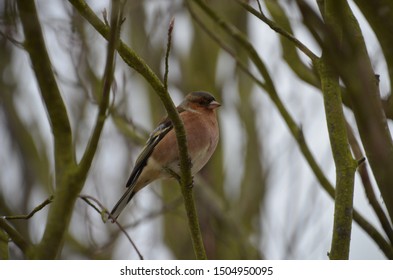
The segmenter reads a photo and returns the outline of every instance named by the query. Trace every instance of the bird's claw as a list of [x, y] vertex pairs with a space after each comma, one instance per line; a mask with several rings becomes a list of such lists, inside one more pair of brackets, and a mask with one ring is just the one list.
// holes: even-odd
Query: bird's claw
[[174, 178], [179, 182], [180, 182], [181, 178], [182, 177], [170, 168], [168, 167], [164, 167], [165, 172], [166, 172]]
[[192, 175], [191, 179], [191, 183], [190, 183], [186, 186], [189, 188], [193, 188], [194, 186], [194, 178]]

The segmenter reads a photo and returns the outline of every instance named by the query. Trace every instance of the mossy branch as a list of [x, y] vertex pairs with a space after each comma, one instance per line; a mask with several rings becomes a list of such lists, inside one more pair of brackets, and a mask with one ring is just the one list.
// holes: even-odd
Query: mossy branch
[[[324, 49], [322, 59], [316, 65], [320, 76], [324, 101], [325, 113], [331, 148], [336, 170], [336, 179], [335, 198], [334, 219], [331, 249], [329, 256], [330, 259], [349, 259], [349, 254], [351, 237], [353, 210], [354, 182], [354, 177], [357, 166], [357, 162], [352, 157], [349, 146], [348, 135], [346, 129], [346, 122], [344, 116], [338, 75], [332, 68]], [[335, 23], [331, 1], [325, 1], [324, 16], [327, 27], [338, 31], [340, 27]]]
[[99, 110], [96, 119], [92, 134], [83, 156], [79, 165], [79, 173], [87, 175], [89, 169], [97, 149], [102, 130], [103, 130], [104, 124], [107, 117], [107, 111], [109, 106], [110, 92], [114, 78], [115, 63], [116, 59], [115, 60], [116, 49], [118, 48], [120, 35], [122, 16], [122, 12], [125, 2], [121, 3], [118, 1], [113, 1], [112, 7], [110, 28], [111, 30], [108, 41], [106, 64], [103, 79], [103, 84], [102, 88], [101, 101], [99, 105]]
[[[0, 217], [0, 231], [4, 231], [15, 244], [20, 248], [22, 252], [26, 255], [28, 254], [28, 250], [32, 248], [32, 245], [27, 241], [25, 239], [18, 231], [14, 228], [2, 217]], [[4, 240], [0, 241], [0, 242], [4, 242]], [[5, 236], [3, 233], [3, 237]]]
[[392, 47], [393, 43], [393, 2], [389, 0], [371, 1], [367, 0], [353, 0], [357, 6], [361, 11], [373, 30], [377, 38], [383, 52], [386, 62], [389, 75], [390, 87], [390, 93], [387, 111], [386, 113], [392, 118], [393, 112], [393, 100], [392, 96], [393, 84], [393, 51]]
[[[192, 189], [188, 187], [192, 184], [191, 168], [188, 156], [186, 135], [182, 121], [170, 96], [165, 86], [157, 76], [143, 60], [136, 53], [120, 40], [117, 50], [119, 54], [128, 65], [142, 75], [155, 91], [161, 100], [174, 127], [179, 150], [181, 177], [180, 183], [185, 203], [189, 226], [193, 243], [194, 251], [197, 259], [206, 259], [206, 256], [201, 236]], [[109, 28], [101, 21], [84, 1], [80, 0], [70, 0], [70, 2], [78, 11], [104, 38], [109, 39]]]
[[[87, 195], [79, 195], [79, 197], [95, 210], [98, 214], [100, 214], [105, 223], [105, 221], [109, 218], [108, 217], [109, 212], [106, 207], [104, 207], [102, 203], [97, 199], [91, 196]], [[124, 234], [134, 249], [138, 256], [140, 260], [144, 260], [143, 256], [130, 236], [122, 225], [115, 219], [114, 218], [114, 223], [118, 226], [119, 230]]]
[[[258, 79], [249, 72], [245, 71], [256, 83], [260, 87], [265, 90], [276, 106], [283, 118], [295, 140], [296, 140], [302, 153], [317, 179], [325, 191], [334, 199], [335, 195], [335, 190], [319, 166], [312, 154], [306, 142], [301, 128], [296, 123], [285, 107], [278, 95], [270, 75], [261, 59], [253, 47], [243, 35], [233, 26], [223, 20], [201, 0], [192, 0], [192, 2], [196, 3], [216, 24], [218, 26], [239, 43], [248, 54], [265, 80], [265, 82]], [[360, 213], [354, 210], [353, 215], [354, 219], [364, 231], [368, 233], [371, 238], [375, 241], [387, 257], [387, 258], [392, 259], [393, 255], [393, 249], [390, 245], [378, 231], [375, 227], [368, 222]], [[216, 37], [215, 40], [221, 40]]]
[[0, 229], [0, 260], [8, 260], [9, 258], [9, 237], [7, 233], [3, 230]]
[[350, 246], [352, 223], [354, 184], [354, 177], [357, 165], [356, 161], [353, 159], [349, 148], [346, 127], [342, 106], [338, 76], [332, 70], [323, 58], [318, 65], [321, 81], [324, 100], [325, 112], [331, 148], [336, 170], [335, 206], [334, 215], [333, 235], [332, 239], [331, 250], [329, 256], [330, 259], [348, 259]]
[[49, 122], [54, 136], [54, 151], [56, 178], [56, 183], [60, 182], [64, 173], [66, 172], [68, 166], [74, 162], [74, 155], [72, 145], [72, 132], [65, 105], [61, 96], [52, 68], [50, 60], [45, 44], [40, 23], [34, 1], [28, 1], [18, 0], [17, 2], [25, 38], [24, 46], [29, 55], [45, 107], [48, 113]]
[[[277, 33], [282, 36], [280, 36], [280, 41], [282, 49], [282, 55], [285, 61], [295, 74], [301, 79], [309, 84], [314, 86], [320, 89], [320, 82], [316, 73], [312, 67], [308, 64], [302, 61], [298, 52], [297, 42], [293, 40], [289, 40], [281, 33]], [[270, 0], [265, 2], [265, 4], [274, 21], [270, 20], [272, 24], [276, 25], [289, 34], [294, 37], [292, 27], [288, 17], [279, 2]], [[314, 54], [303, 44], [300, 46], [302, 46], [308, 50], [311, 55], [310, 59], [312, 60], [318, 57]]]
[[[46, 106], [54, 135], [55, 149], [56, 179], [56, 187], [55, 196], [48, 215], [48, 221], [41, 241], [28, 257], [40, 259], [52, 259], [57, 257], [60, 253], [63, 242], [71, 217], [73, 210], [73, 206], [77, 197], [85, 182], [90, 164], [81, 165], [87, 167], [78, 169], [75, 162], [72, 144], [72, 134], [66, 110], [54, 77], [51, 67], [50, 61], [46, 49], [36, 9], [33, 1], [18, 1], [18, 5], [24, 29], [26, 41], [26, 48], [30, 55], [37, 79], [39, 83], [44, 102]], [[112, 79], [108, 76], [113, 75], [113, 59], [114, 48], [109, 48], [108, 59], [111, 61], [105, 72], [103, 92], [108, 91], [103, 95], [103, 99], [108, 98], [110, 86]], [[82, 162], [85, 163], [92, 160], [96, 147], [90, 143], [86, 151], [88, 156], [84, 156]], [[93, 135], [94, 141], [98, 142], [99, 136], [102, 129], [103, 119], [100, 117], [99, 129], [95, 129]], [[108, 106], [104, 101], [101, 105], [100, 112]]]
[[[393, 229], [387, 216], [384, 210], [379, 202], [375, 193], [371, 182], [371, 178], [368, 172], [367, 168], [367, 164], [366, 162], [360, 163], [357, 169], [359, 175], [362, 181], [365, 192], [369, 202], [379, 220], [381, 225], [390, 241], [391, 244], [393, 244]], [[353, 153], [356, 159], [365, 159], [359, 143], [355, 136], [351, 127], [347, 121], [347, 127], [348, 139]]]
[[390, 184], [393, 180], [393, 145], [392, 136], [388, 126], [386, 116], [383, 109], [380, 96], [378, 80], [374, 72], [373, 68], [359, 24], [350, 7], [347, 1], [334, 0], [325, 2], [332, 2], [331, 13], [334, 21], [340, 28], [339, 30], [328, 28], [320, 45], [326, 50], [326, 55], [331, 66], [340, 77], [346, 88], [352, 104], [352, 108], [365, 152], [389, 214], [391, 221], [393, 216], [393, 189]]
[[[56, 193], [53, 205], [50, 210], [45, 232], [50, 234], [44, 234], [44, 237], [40, 244], [49, 246], [44, 246], [39, 249], [30, 251], [29, 258], [54, 258], [57, 254], [71, 215], [72, 211], [69, 203], [64, 200], [61, 194], [66, 194], [70, 192], [70, 188], [64, 183], [69, 181], [70, 170], [75, 166], [74, 155], [72, 144], [72, 133], [65, 105], [62, 99], [52, 68], [48, 53], [45, 44], [40, 23], [34, 1], [23, 1], [21, 0], [17, 2], [25, 38], [24, 45], [30, 57], [35, 75], [37, 79], [43, 101], [48, 114], [49, 123], [50, 123], [54, 138], [55, 177], [56, 187]], [[59, 217], [58, 213], [65, 214]], [[55, 205], [61, 205], [56, 208]]]
[[28, 214], [23, 215], [19, 215], [5, 216], [4, 218], [7, 220], [25, 219], [30, 219], [36, 213], [41, 210], [46, 206], [50, 204], [53, 200], [53, 196], [51, 196], [37, 206]]

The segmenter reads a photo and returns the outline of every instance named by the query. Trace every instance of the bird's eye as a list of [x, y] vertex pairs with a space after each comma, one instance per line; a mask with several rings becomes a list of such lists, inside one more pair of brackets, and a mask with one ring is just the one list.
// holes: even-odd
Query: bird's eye
[[207, 106], [215, 99], [213, 99], [204, 98], [200, 100], [199, 103], [200, 105]]

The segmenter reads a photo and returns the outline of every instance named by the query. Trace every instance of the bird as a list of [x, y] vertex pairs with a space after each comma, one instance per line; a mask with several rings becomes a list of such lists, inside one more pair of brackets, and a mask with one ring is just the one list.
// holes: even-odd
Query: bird
[[[167, 116], [151, 133], [144, 147], [135, 162], [134, 167], [126, 184], [126, 190], [112, 210], [109, 217], [114, 222], [137, 192], [154, 181], [161, 179], [173, 178], [174, 174], [179, 174], [180, 170], [180, 163], [176, 137], [172, 122]], [[202, 91], [197, 91], [187, 94], [185, 98], [176, 108], [183, 123], [186, 134], [188, 152], [191, 165], [191, 174], [193, 176], [202, 169], [209, 160], [216, 149], [219, 139], [219, 128], [216, 111], [221, 105], [212, 94]]]

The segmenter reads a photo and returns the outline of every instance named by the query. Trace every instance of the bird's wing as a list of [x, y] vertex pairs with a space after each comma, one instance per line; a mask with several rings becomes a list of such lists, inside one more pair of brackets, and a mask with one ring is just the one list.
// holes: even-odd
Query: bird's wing
[[[138, 157], [135, 164], [134, 168], [127, 182], [126, 187], [132, 189], [136, 182], [147, 163], [147, 162], [155, 147], [168, 132], [173, 129], [173, 124], [169, 117], [167, 117], [162, 121], [161, 121], [157, 127], [153, 131], [150, 135], [141, 153]], [[182, 105], [180, 105], [176, 108], [179, 114], [183, 113], [185, 110]]]
[[147, 140], [146, 144], [141, 153], [138, 157], [135, 164], [134, 168], [127, 182], [126, 187], [129, 188], [134, 186], [136, 182], [147, 163], [147, 162], [155, 147], [161, 140], [173, 127], [172, 123], [168, 117], [162, 122], [160, 124], [150, 135], [148, 140]]
[[111, 218], [112, 222], [115, 222], [120, 214], [128, 203], [132, 198], [134, 196], [135, 192], [133, 192], [133, 188], [127, 188], [125, 192], [116, 204], [111, 211], [110, 216], [110, 220]]
[[147, 163], [149, 158], [153, 151], [155, 147], [159, 142], [173, 127], [172, 122], [167, 118], [151, 133], [149, 138], [146, 143], [146, 144], [138, 158], [137, 158], [135, 166], [127, 182], [126, 186], [127, 188], [125, 192], [119, 200], [114, 207], [111, 212], [111, 217], [114, 222], [131, 199], [135, 195], [134, 188], [139, 177]]

